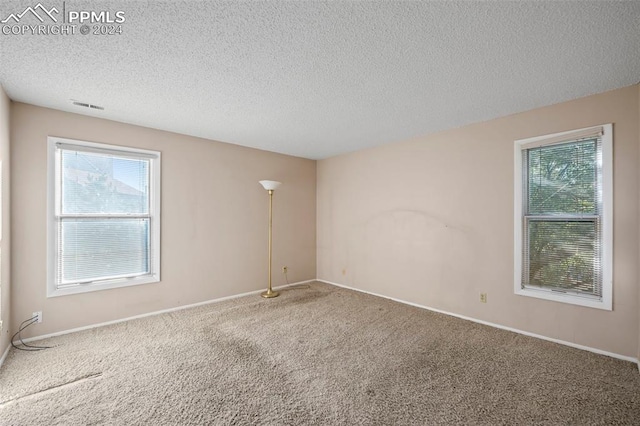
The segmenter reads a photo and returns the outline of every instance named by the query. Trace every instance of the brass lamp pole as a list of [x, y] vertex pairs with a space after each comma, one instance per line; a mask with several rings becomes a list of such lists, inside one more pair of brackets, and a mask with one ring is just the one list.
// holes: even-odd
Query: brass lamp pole
[[268, 180], [261, 180], [260, 183], [269, 193], [269, 232], [268, 245], [269, 243], [268, 254], [269, 263], [268, 270], [268, 286], [267, 291], [260, 294], [264, 298], [273, 298], [278, 296], [279, 292], [272, 290], [272, 282], [271, 278], [272, 272], [272, 214], [273, 196], [274, 190], [282, 184], [280, 182]]

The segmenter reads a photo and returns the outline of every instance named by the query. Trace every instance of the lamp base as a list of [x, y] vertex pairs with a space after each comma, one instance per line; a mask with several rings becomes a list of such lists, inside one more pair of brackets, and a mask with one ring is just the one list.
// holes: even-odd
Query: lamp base
[[268, 289], [268, 290], [260, 294], [264, 298], [273, 298], [279, 296], [279, 292]]

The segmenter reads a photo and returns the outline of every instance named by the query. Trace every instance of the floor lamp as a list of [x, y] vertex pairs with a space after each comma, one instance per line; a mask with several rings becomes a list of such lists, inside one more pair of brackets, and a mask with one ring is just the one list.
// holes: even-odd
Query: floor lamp
[[267, 291], [260, 294], [264, 298], [273, 298], [278, 296], [280, 294], [278, 292], [272, 290], [272, 282], [271, 278], [272, 272], [272, 214], [273, 196], [274, 190], [282, 184], [280, 182], [268, 180], [261, 180], [260, 183], [269, 193], [269, 218], [268, 259], [269, 264], [268, 269], [268, 286]]

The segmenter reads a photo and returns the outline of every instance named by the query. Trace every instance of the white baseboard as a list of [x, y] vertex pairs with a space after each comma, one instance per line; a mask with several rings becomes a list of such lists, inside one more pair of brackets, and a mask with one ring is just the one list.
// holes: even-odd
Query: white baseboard
[[[67, 334], [110, 325], [128, 321], [166, 313], [173, 312], [196, 307], [209, 304], [216, 303], [251, 295], [262, 293], [265, 290], [263, 289], [243, 293], [186, 305], [161, 310], [110, 321], [75, 328], [33, 337], [22, 339], [25, 342], [30, 342]], [[307, 280], [275, 287], [274, 289], [281, 289], [292, 286], [314, 282], [315, 280]], [[8, 348], [2, 359], [8, 354]]]
[[11, 345], [9, 344], [2, 356], [1, 358], [0, 356], [0, 368], [1, 368], [5, 360], [8, 355], [9, 351], [11, 347]]
[[[367, 294], [392, 300], [397, 302], [466, 320], [532, 337], [599, 354], [627, 361], [636, 363], [640, 372], [640, 359], [618, 354], [570, 342], [541, 335], [486, 321], [450, 312], [379, 294], [337, 283], [321, 279], [313, 279], [298, 282], [276, 287], [273, 289], [280, 289], [296, 285], [305, 284], [317, 281], [343, 288]], [[95, 328], [161, 314], [229, 300], [260, 293], [264, 290], [257, 290], [248, 292], [205, 301], [152, 312], [101, 323], [75, 328], [29, 338], [22, 340], [28, 343], [29, 342]], [[0, 359], [0, 367], [7, 356], [10, 348], [10, 345]]]
[[584, 350], [635, 363], [637, 363], [640, 371], [640, 360], [636, 358], [618, 354], [570, 342], [541, 335], [490, 322], [434, 308], [379, 294], [367, 291], [341, 284], [321, 279], [317, 279], [317, 281], [343, 288], [356, 291], [367, 294], [392, 300], [397, 302], [416, 307], [439, 313], [497, 328], [540, 339], [556, 343], [575, 348]]

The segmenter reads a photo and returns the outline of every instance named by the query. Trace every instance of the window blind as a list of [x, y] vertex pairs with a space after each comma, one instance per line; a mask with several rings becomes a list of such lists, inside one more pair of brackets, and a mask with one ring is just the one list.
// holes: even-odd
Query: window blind
[[601, 155], [601, 136], [591, 136], [582, 139], [531, 148], [523, 150], [523, 256], [522, 287], [536, 287], [597, 297], [602, 296], [601, 261], [601, 222], [602, 202]]
[[152, 218], [150, 214], [150, 158], [117, 154], [103, 150], [89, 150], [67, 149], [61, 144], [57, 144], [59, 163], [57, 171], [59, 193], [56, 219], [57, 225], [57, 249], [56, 282], [58, 288], [110, 279], [134, 277], [151, 273], [153, 257], [151, 251], [150, 231]]

